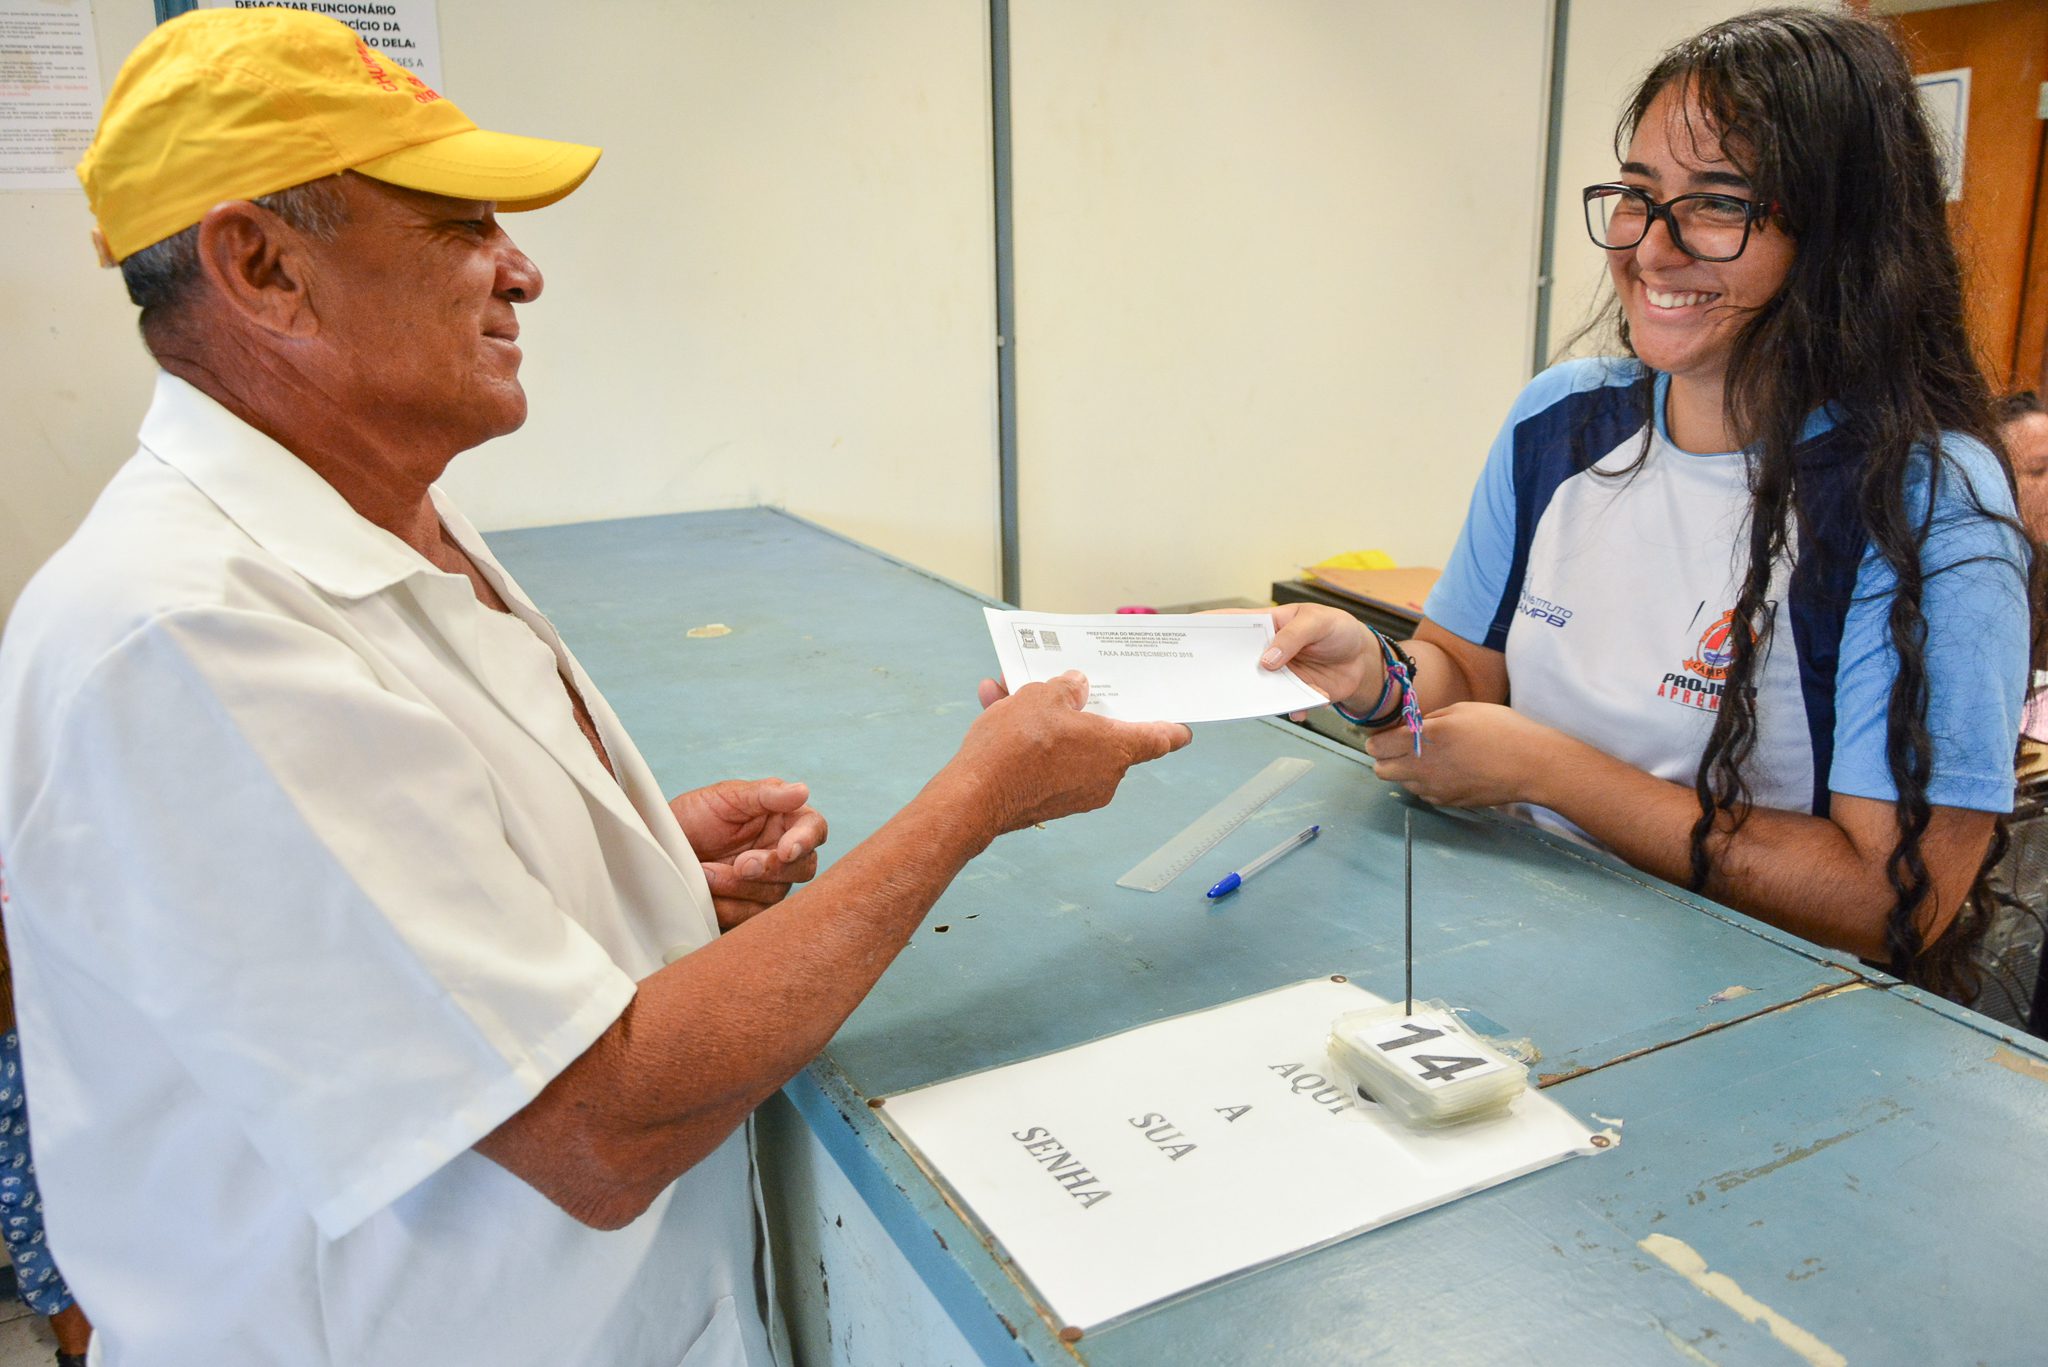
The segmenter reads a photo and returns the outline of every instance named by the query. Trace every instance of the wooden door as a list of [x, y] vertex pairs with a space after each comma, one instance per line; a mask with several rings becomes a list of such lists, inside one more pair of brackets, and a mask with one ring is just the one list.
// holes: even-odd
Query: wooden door
[[1951, 205], [1951, 219], [1967, 270], [1970, 328], [1986, 374], [1995, 389], [2040, 387], [2048, 327], [2048, 184], [2043, 177], [2042, 84], [2048, 80], [2048, 0], [1985, 0], [1893, 15], [1916, 73], [1963, 68], [1971, 70], [1962, 199]]

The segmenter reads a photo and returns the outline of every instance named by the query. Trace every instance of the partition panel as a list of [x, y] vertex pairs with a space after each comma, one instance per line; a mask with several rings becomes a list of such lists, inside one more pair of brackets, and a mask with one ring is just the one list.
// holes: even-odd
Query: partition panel
[[1454, 539], [1489, 441], [1528, 372], [1545, 115], [1546, 6], [1514, 0], [1427, 6], [1395, 0], [1139, 0], [1106, 6], [1083, 0], [1040, 0], [1011, 8], [1023, 598], [1033, 608], [1079, 611], [1262, 594], [1269, 581], [1337, 550], [1381, 546], [1404, 563], [1441, 564]]

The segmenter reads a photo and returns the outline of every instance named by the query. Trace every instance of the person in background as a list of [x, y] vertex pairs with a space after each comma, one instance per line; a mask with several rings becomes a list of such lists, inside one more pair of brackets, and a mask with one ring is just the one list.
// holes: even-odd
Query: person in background
[[2009, 394], [1998, 402], [2000, 430], [2017, 483], [2019, 514], [2034, 544], [2048, 543], [2048, 408], [2036, 391], [2026, 390]]
[[[1291, 665], [1374, 731], [1367, 743], [1379, 775], [1439, 804], [1506, 807], [1773, 924], [1961, 997], [1974, 991], [1970, 953], [1989, 918], [1983, 875], [2002, 853], [2022, 698], [2041, 634], [2029, 597], [2030, 557], [1986, 387], [1971, 353], [1936, 155], [1904, 58], [1880, 24], [1838, 11], [1787, 8], [1743, 14], [1674, 47], [1641, 81], [1618, 127], [1616, 179], [1584, 190], [1588, 234], [1607, 257], [1622, 357], [1567, 361], [1535, 377], [1515, 404], [1487, 460], [1463, 530], [1413, 641], [1388, 643], [1334, 609], [1284, 606], [1268, 666]], [[1411, 662], [1421, 749], [1401, 725], [1401, 673]]]
[[[1029, 687], [975, 719], [942, 769], [875, 833], [817, 874], [826, 825], [800, 782], [725, 778], [669, 798], [573, 653], [435, 483], [455, 456], [523, 424], [521, 324], [544, 281], [498, 215], [546, 206], [581, 186], [598, 149], [489, 132], [335, 20], [287, 8], [197, 9], [160, 25], [124, 63], [81, 171], [107, 260], [118, 262], [160, 372], [137, 452], [19, 599], [0, 646], [0, 845], [15, 892], [8, 923], [51, 1237], [109, 1363], [399, 1367], [434, 1364], [768, 1367], [775, 1355], [750, 1115], [828, 1043], [960, 870], [1000, 834], [1108, 803], [1128, 768], [1187, 743], [1185, 726], [1121, 724], [1087, 714], [1079, 675]], [[650, 222], [616, 271], [659, 269], [665, 229]], [[718, 735], [683, 678], [673, 704], [700, 736]]]
[[[22, 1077], [20, 1044], [15, 1022], [11, 975], [4, 944], [0, 940], [0, 1236], [4, 1238], [20, 1298], [34, 1312], [46, 1318], [57, 1346], [57, 1367], [83, 1367], [93, 1331], [89, 1319], [72, 1296], [47, 1247], [41, 1201], [30, 1144], [29, 1122]], [[0, 869], [0, 908], [6, 903], [4, 868]]]
[[[2019, 511], [2031, 539], [2037, 547], [2048, 544], [2048, 408], [2036, 390], [2024, 390], [2007, 394], [1998, 403], [2000, 430], [2017, 482]], [[2040, 956], [2026, 1029], [2036, 1036], [2048, 1040], [2048, 951]], [[2048, 733], [2048, 676], [2036, 672], [2029, 695], [2024, 724], [2026, 735], [2038, 738]], [[2018, 886], [2010, 890], [2023, 901], [2040, 897], [2042, 889]]]

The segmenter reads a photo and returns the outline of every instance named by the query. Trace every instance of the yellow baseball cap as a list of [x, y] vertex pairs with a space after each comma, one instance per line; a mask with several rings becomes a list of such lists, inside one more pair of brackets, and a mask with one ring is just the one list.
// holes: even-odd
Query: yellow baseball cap
[[462, 199], [495, 201], [500, 212], [538, 209], [571, 193], [592, 171], [601, 149], [481, 130], [455, 106], [334, 19], [282, 8], [192, 10], [159, 26], [129, 56], [115, 81], [96, 134], [77, 170], [98, 225], [95, 235], [104, 263], [111, 265], [196, 223], [218, 202], [255, 198], [348, 170], [402, 187]]

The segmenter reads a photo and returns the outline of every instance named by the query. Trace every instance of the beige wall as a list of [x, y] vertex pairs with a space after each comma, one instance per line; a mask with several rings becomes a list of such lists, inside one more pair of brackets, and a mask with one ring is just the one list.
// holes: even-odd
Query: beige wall
[[[1033, 606], [1076, 609], [1260, 594], [1269, 581], [1336, 550], [1379, 545], [1407, 563], [1442, 563], [1485, 447], [1528, 367], [1545, 94], [1546, 6], [1538, 0], [1118, 0], [1036, 0], [1012, 5], [1023, 583]], [[606, 144], [607, 158], [582, 193], [510, 225], [549, 278], [523, 335], [533, 416], [524, 430], [458, 461], [447, 480], [482, 526], [497, 527], [763, 502], [781, 504], [984, 590], [996, 585], [995, 403], [986, 5], [979, 1], [619, 0], [579, 8], [524, 0], [441, 0], [445, 85], [483, 123]], [[151, 376], [116, 278], [93, 267], [81, 194], [0, 192], [0, 402], [11, 420], [0, 454], [0, 613], [128, 453]], [[1578, 222], [1577, 187], [1612, 174], [1607, 132], [1626, 87], [1666, 42], [1743, 6], [1720, 0], [1573, 0], [1553, 336], [1583, 316], [1601, 267]], [[95, 19], [107, 78], [149, 25], [147, 0], [99, 0]]]
[[[0, 396], [5, 431], [0, 431], [0, 614], [9, 609], [31, 572], [67, 537], [115, 468], [133, 451], [135, 427], [150, 393], [153, 369], [134, 334], [134, 313], [115, 274], [98, 269], [82, 192], [68, 191], [0, 191]], [[100, 3], [94, 7], [97, 44], [105, 81], [110, 84], [122, 56], [150, 30], [151, 5]]]
[[[548, 277], [522, 333], [532, 417], [522, 431], [458, 460], [446, 481], [486, 528], [764, 502], [781, 504], [978, 587], [994, 588], [996, 558], [992, 228], [986, 8], [954, 0], [823, 6], [795, 0], [620, 0], [575, 7], [520, 0], [440, 0], [447, 93], [483, 124], [603, 144], [607, 155], [583, 191], [552, 209], [507, 220]], [[70, 530], [132, 445], [152, 374], [116, 276], [94, 269], [81, 193], [0, 194], [0, 395], [11, 429], [0, 454], [0, 611]], [[148, 29], [149, 0], [101, 0], [95, 7], [106, 78]]]
[[1546, 6], [1526, 0], [1420, 5], [1404, 0], [1124, 0], [1037, 0], [1013, 7], [1023, 597], [1035, 608], [1078, 611], [1264, 594], [1267, 584], [1335, 551], [1381, 546], [1405, 563], [1441, 564], [1459, 525], [1490, 436], [1528, 371], [1545, 92]]
[[994, 298], [986, 9], [956, 0], [821, 5], [797, 0], [615, 0], [576, 7], [525, 0], [441, 0], [446, 79], [456, 99], [483, 122], [603, 142], [607, 156], [578, 196], [515, 225], [551, 278], [524, 332], [534, 416], [518, 435], [455, 466], [449, 482], [486, 528], [757, 503], [782, 505], [978, 588], [995, 586]]

